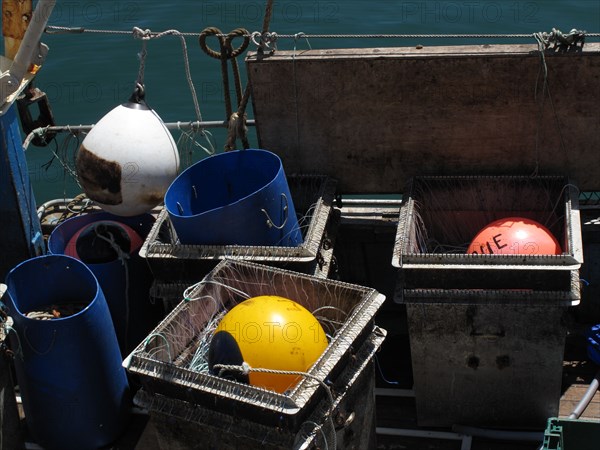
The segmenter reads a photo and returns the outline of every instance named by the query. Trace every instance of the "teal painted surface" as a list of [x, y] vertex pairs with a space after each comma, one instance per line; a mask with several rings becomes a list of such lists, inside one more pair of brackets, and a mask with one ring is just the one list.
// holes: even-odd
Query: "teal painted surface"
[[26, 158], [22, 149], [19, 125], [16, 113], [16, 106], [13, 105], [0, 119], [0, 255], [0, 280], [3, 281], [8, 271], [17, 264], [31, 257], [44, 253], [41, 229], [36, 210], [36, 204], [30, 180]]

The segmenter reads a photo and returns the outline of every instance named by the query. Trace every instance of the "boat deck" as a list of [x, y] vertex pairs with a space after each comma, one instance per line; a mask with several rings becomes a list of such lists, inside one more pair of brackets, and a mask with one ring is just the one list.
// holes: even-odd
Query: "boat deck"
[[[508, 440], [485, 436], [490, 430], [464, 430], [448, 428], [429, 428], [419, 427], [416, 418], [416, 408], [412, 382], [410, 351], [408, 337], [401, 329], [397, 333], [391, 332], [377, 358], [379, 369], [377, 375], [376, 402], [377, 450], [398, 450], [402, 449], [419, 450], [474, 450], [531, 450], [538, 449], [543, 439], [544, 430], [533, 430], [521, 433], [527, 440]], [[599, 368], [589, 361], [585, 353], [581, 331], [575, 324], [567, 340], [563, 370], [563, 392], [560, 403], [559, 417], [567, 418], [584, 394]], [[159, 443], [153, 424], [142, 411], [137, 411], [127, 434], [117, 443], [105, 450], [163, 450]], [[598, 391], [581, 417], [583, 419], [600, 420], [600, 391]], [[386, 321], [402, 321], [402, 312], [400, 307], [385, 309]], [[471, 438], [468, 434], [461, 434], [461, 431], [475, 433]], [[530, 440], [539, 436], [540, 442]], [[385, 380], [381, 373], [385, 372]]]
[[[417, 422], [406, 307], [393, 301], [396, 270], [390, 264], [399, 210], [392, 204], [372, 211], [349, 207], [344, 210], [336, 240], [337, 257], [339, 261], [338, 272], [329, 274], [347, 281], [373, 287], [386, 295], [387, 300], [375, 319], [377, 324], [389, 332], [375, 360], [376, 374], [376, 405], [377, 449], [386, 450], [404, 449], [423, 450], [533, 450], [541, 447], [545, 429], [506, 430], [474, 429], [455, 427], [421, 427]], [[580, 305], [569, 308], [566, 314], [568, 332], [565, 349], [562, 378], [562, 392], [558, 417], [567, 418], [582, 397], [600, 368], [590, 361], [586, 355], [585, 330], [591, 324], [600, 323], [600, 301], [596, 295], [596, 284], [600, 282], [600, 268], [596, 268], [597, 254], [600, 249], [600, 227], [594, 218], [600, 217], [600, 209], [583, 209], [582, 214], [583, 236], [586, 261], [580, 272], [587, 285]], [[136, 410], [127, 432], [120, 440], [105, 450], [153, 450], [162, 448], [153, 423], [144, 411]], [[598, 390], [581, 418], [600, 420], [600, 392]], [[342, 261], [354, 261], [343, 270]], [[31, 449], [40, 448], [29, 442], [26, 446]], [[510, 433], [498, 435], [497, 431]], [[202, 448], [200, 440], [196, 448]]]
[[[485, 437], [489, 430], [471, 430], [474, 434], [470, 447], [462, 447], [463, 443], [460, 433], [461, 428], [423, 428], [418, 426], [416, 419], [416, 407], [410, 371], [410, 358], [405, 357], [409, 352], [408, 337], [399, 335], [390, 339], [389, 335], [379, 357], [382, 366], [387, 370], [386, 377], [397, 376], [398, 385], [391, 386], [378, 375], [377, 404], [377, 425], [380, 430], [377, 437], [377, 448], [383, 450], [403, 449], [426, 450], [455, 450], [467, 448], [474, 450], [533, 450], [540, 447], [530, 440], [507, 440]], [[575, 326], [567, 339], [563, 369], [563, 386], [558, 417], [567, 418], [581, 399], [600, 368], [589, 361], [585, 352], [584, 340], [579, 330]], [[582, 415], [581, 419], [600, 420], [600, 391], [597, 391], [591, 402]], [[524, 432], [523, 436], [543, 436], [544, 430], [531, 430], [531, 434]], [[401, 355], [392, 368], [384, 363], [392, 361], [391, 354]], [[394, 351], [393, 347], [405, 349], [401, 352]]]

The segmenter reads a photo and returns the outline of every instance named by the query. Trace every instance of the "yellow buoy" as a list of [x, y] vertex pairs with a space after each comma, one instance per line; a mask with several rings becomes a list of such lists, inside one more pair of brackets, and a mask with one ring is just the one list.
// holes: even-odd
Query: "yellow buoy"
[[[289, 299], [277, 296], [268, 295], [250, 298], [231, 309], [220, 322], [215, 332], [209, 353], [209, 366], [216, 364], [228, 364], [239, 365], [242, 361], [255, 368], [306, 372], [322, 354], [328, 344], [324, 330], [315, 317], [303, 306]], [[300, 379], [298, 375], [262, 373], [250, 371], [248, 378], [250, 384], [283, 393], [294, 386]]]

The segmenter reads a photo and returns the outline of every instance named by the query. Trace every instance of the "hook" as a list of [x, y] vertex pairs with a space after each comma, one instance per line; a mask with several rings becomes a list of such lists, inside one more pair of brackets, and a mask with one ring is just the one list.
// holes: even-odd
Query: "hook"
[[285, 199], [285, 205], [283, 209], [285, 213], [285, 218], [280, 226], [275, 225], [273, 221], [266, 210], [265, 209], [261, 209], [261, 210], [265, 215], [267, 217], [267, 221], [266, 222], [268, 227], [271, 228], [273, 227], [279, 230], [282, 230], [285, 226], [289, 217], [288, 199], [285, 193], [281, 193], [281, 196], [284, 201]]

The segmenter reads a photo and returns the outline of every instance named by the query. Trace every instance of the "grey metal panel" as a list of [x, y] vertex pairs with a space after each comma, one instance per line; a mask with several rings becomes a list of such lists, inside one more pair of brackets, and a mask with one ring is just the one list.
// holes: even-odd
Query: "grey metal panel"
[[468, 304], [449, 297], [446, 302], [438, 304], [408, 304], [407, 310], [418, 420], [419, 426], [450, 426], [456, 424], [490, 427], [542, 428], [549, 417], [557, 416], [561, 390], [563, 356], [566, 333], [566, 325], [563, 317], [568, 308], [554, 305], [533, 305], [526, 301], [513, 305], [488, 303], [484, 300], [477, 304]]
[[300, 52], [280, 51], [259, 61], [253, 53], [247, 57], [248, 72], [252, 85], [253, 103], [260, 146], [280, 155], [288, 172], [308, 173], [318, 166], [320, 172], [339, 179], [338, 190], [344, 193], [401, 193], [409, 177], [420, 175], [529, 175], [535, 172], [570, 175], [582, 190], [599, 190], [600, 186], [596, 171], [599, 165], [600, 121], [600, 43], [587, 43], [582, 53], [547, 54], [548, 80], [553, 103], [546, 96], [541, 114], [542, 96], [541, 59], [535, 44], [402, 48], [313, 50]]

